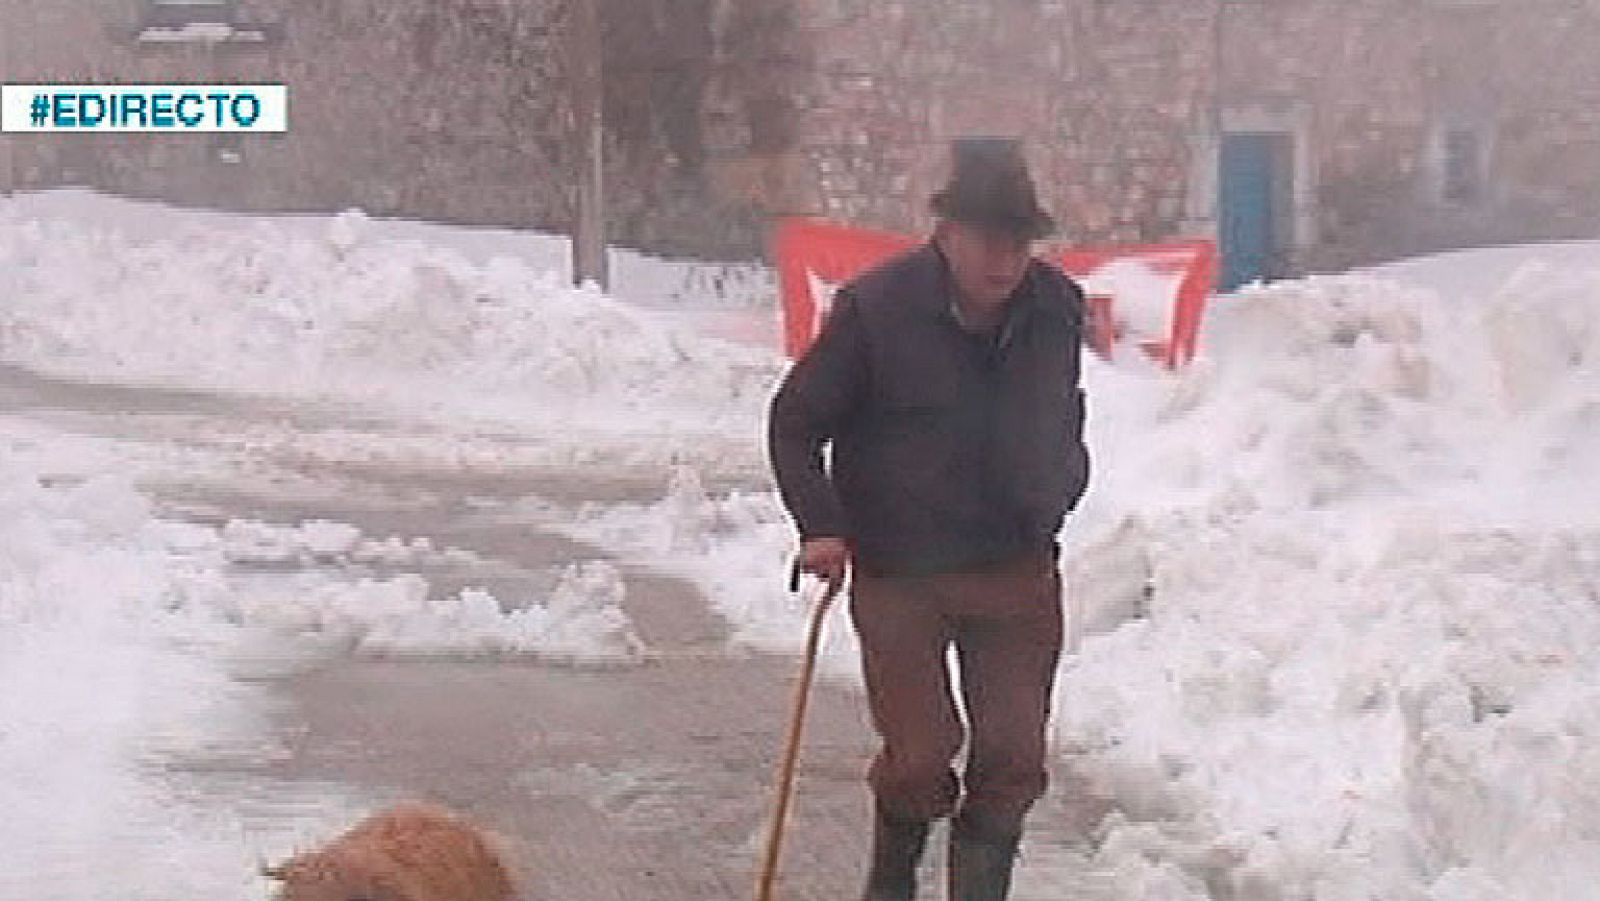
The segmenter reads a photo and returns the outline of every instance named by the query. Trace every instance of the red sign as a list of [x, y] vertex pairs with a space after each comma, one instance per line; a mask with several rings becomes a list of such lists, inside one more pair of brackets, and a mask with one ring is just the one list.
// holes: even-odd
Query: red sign
[[[1095, 248], [1049, 247], [1040, 255], [1076, 279], [1089, 297], [1090, 344], [1107, 357], [1116, 343], [1133, 343], [1172, 368], [1188, 361], [1194, 354], [1201, 317], [1216, 274], [1216, 249], [1211, 241], [1188, 241], [1165, 244]], [[785, 348], [790, 357], [798, 357], [811, 345], [838, 287], [874, 265], [919, 243], [907, 235], [859, 229], [816, 219], [792, 218], [780, 221], [774, 240], [783, 303]]]

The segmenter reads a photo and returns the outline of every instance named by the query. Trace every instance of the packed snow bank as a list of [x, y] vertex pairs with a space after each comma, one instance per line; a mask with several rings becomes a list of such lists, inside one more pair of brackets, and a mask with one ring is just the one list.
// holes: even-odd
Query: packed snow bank
[[[269, 225], [271, 233], [310, 240], [363, 240], [436, 246], [461, 256], [478, 267], [502, 256], [570, 281], [571, 248], [566, 236], [517, 229], [467, 226], [402, 219], [371, 218], [353, 211], [341, 217], [318, 214], [245, 215], [124, 198], [84, 189], [66, 188], [10, 195], [2, 201], [15, 220], [55, 221], [142, 237], [160, 236], [180, 243], [205, 242], [222, 233], [262, 233], [261, 226]], [[610, 249], [612, 282], [617, 297], [650, 308], [715, 307], [729, 308], [771, 307], [777, 292], [773, 271], [758, 263], [664, 259], [624, 248]], [[329, 225], [340, 218], [343, 225]]]
[[1078, 519], [1067, 529], [1069, 573], [1089, 636], [1062, 672], [1057, 736], [1123, 809], [1102, 828], [1099, 862], [1122, 877], [1120, 898], [1360, 898], [1589, 898], [1600, 872], [1600, 676], [1600, 418], [1600, 271], [1530, 263], [1476, 296], [1442, 297], [1424, 286], [1352, 275], [1285, 284], [1217, 302], [1206, 342], [1213, 358], [1172, 381], [1100, 366], [1091, 371], [1097, 480]]
[[606, 446], [668, 460], [715, 442], [750, 458], [758, 442], [752, 429], [779, 369], [776, 353], [703, 337], [665, 314], [621, 303], [594, 290], [571, 288], [559, 273], [507, 254], [476, 260], [440, 242], [382, 236], [396, 227], [351, 214], [317, 220], [182, 219], [170, 230], [104, 225], [88, 212], [123, 204], [106, 198], [78, 197], [79, 215], [39, 215], [25, 198], [0, 204], [0, 356], [56, 374], [128, 382], [151, 382], [254, 393], [364, 401], [408, 417], [500, 423], [527, 442], [580, 455]]
[[1532, 267], [1549, 270], [1580, 272], [1600, 267], [1600, 241], [1569, 241], [1468, 249], [1404, 259], [1360, 270], [1361, 274], [1368, 274], [1433, 291], [1445, 302], [1473, 302], [1483, 299], [1502, 287], [1520, 270]]

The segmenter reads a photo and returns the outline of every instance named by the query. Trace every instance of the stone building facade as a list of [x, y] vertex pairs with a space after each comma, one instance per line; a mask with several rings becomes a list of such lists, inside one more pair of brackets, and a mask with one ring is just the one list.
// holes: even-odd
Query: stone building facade
[[1592, 0], [925, 0], [798, 0], [815, 61], [798, 86], [801, 139], [789, 163], [797, 192], [782, 203], [854, 221], [902, 229], [927, 225], [926, 197], [939, 180], [947, 139], [967, 132], [1025, 137], [1046, 203], [1063, 222], [1066, 240], [1094, 244], [1216, 235], [1239, 278], [1335, 268], [1437, 249], [1490, 242], [1595, 236], [1600, 230], [1600, 5]]
[[[0, 135], [0, 191], [72, 184], [183, 203], [246, 210], [327, 211], [357, 206], [372, 214], [564, 231], [573, 217], [571, 117], [566, 78], [566, 0], [0, 0], [0, 80], [10, 83], [285, 83], [289, 89], [289, 131], [281, 136], [251, 135], [229, 141], [186, 135]], [[746, 27], [722, 7], [739, 6], [738, 0], [601, 0], [606, 83], [608, 220], [614, 241], [670, 253], [748, 257], [762, 252], [761, 210], [711, 184], [703, 126], [720, 48], [713, 30]], [[268, 41], [140, 39], [167, 6], [214, 7], [241, 29], [265, 31]], [[715, 89], [725, 103], [743, 109], [740, 87]]]
[[[614, 239], [663, 252], [737, 257], [760, 253], [766, 216], [803, 211], [900, 231], [927, 226], [926, 199], [942, 178], [948, 140], [966, 133], [1024, 137], [1043, 196], [1073, 243], [1145, 242], [1192, 236], [1220, 236], [1231, 280], [1344, 266], [1474, 243], [1595, 235], [1600, 221], [1600, 0], [601, 0], [606, 75], [608, 214]], [[265, 24], [278, 39], [261, 45], [143, 44], [131, 37], [162, 0], [0, 0], [0, 77], [7, 81], [283, 81], [291, 86], [291, 132], [227, 145], [185, 137], [0, 137], [0, 189], [77, 182], [142, 196], [237, 208], [326, 210], [358, 205], [375, 214], [562, 229], [572, 206], [563, 38], [568, 0], [220, 0], [240, 22]]]

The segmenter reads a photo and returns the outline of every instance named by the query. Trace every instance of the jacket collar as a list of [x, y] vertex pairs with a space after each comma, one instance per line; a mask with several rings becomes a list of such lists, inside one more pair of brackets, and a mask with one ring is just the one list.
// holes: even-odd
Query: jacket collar
[[[946, 257], [935, 241], [930, 240], [918, 252], [926, 266], [932, 273], [931, 284], [918, 294], [928, 299], [931, 312], [949, 320], [955, 326], [965, 330], [961, 323], [957, 305], [957, 288]], [[1007, 302], [1007, 311], [997, 336], [997, 343], [1002, 349], [1011, 343], [1015, 335], [1035, 313], [1038, 307], [1038, 261], [1030, 261], [1022, 280]]]

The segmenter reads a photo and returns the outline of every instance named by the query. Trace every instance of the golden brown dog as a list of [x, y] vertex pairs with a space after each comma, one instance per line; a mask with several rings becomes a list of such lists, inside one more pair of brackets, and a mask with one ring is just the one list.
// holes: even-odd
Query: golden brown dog
[[407, 802], [372, 815], [323, 848], [298, 854], [277, 867], [266, 868], [265, 875], [282, 882], [281, 901], [513, 901], [515, 891], [494, 839], [463, 819], [437, 806]]

